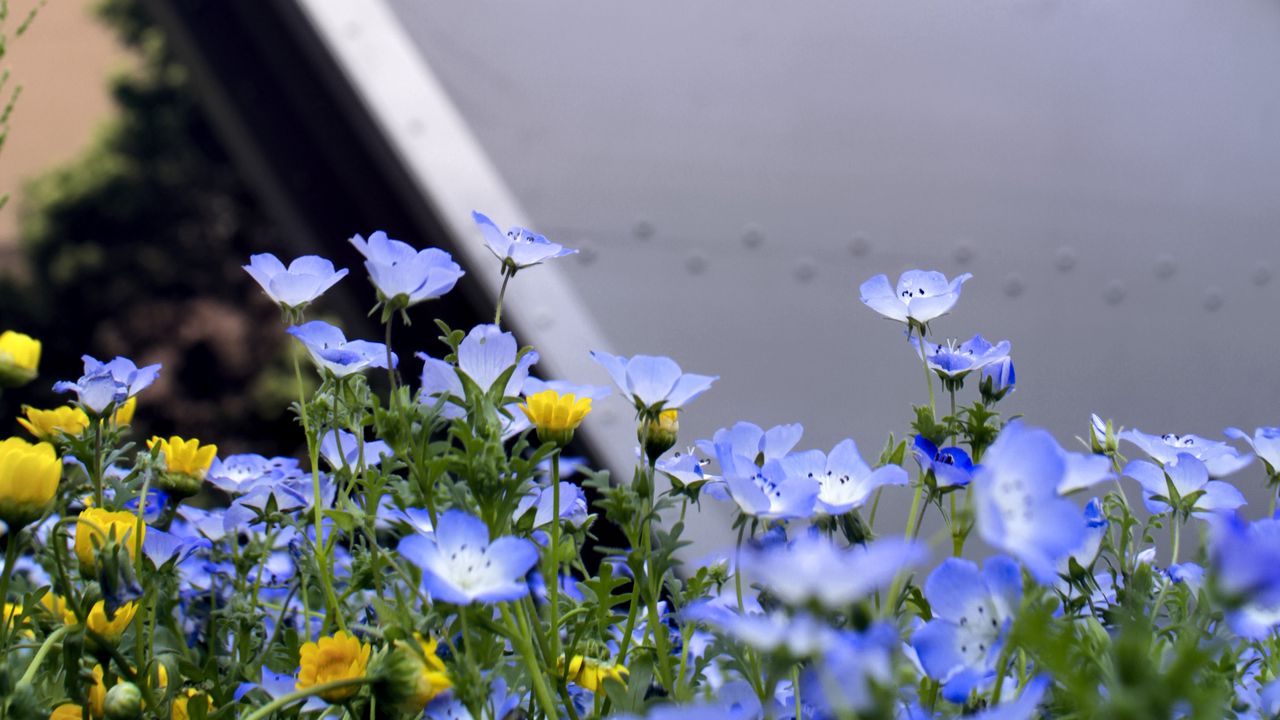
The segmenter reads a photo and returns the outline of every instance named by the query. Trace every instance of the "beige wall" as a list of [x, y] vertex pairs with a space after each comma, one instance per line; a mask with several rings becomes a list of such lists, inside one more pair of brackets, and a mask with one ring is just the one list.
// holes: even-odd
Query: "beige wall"
[[95, 132], [114, 112], [106, 84], [111, 74], [127, 69], [130, 57], [107, 28], [93, 16], [94, 0], [49, 0], [24, 36], [12, 38], [16, 26], [35, 4], [34, 0], [10, 0], [11, 14], [6, 29], [10, 37], [9, 51], [2, 64], [11, 70], [10, 86], [22, 85], [22, 95], [11, 119], [10, 135], [0, 156], [0, 195], [11, 194], [10, 202], [0, 213], [0, 272], [11, 271], [18, 230], [17, 211], [23, 200], [21, 190], [23, 183], [45, 170], [71, 160], [89, 144]]

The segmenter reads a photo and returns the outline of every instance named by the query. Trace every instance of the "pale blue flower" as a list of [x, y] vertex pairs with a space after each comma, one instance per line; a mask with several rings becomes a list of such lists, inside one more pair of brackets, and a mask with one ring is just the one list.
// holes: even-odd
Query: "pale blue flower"
[[697, 442], [698, 448], [707, 456], [715, 456], [722, 452], [727, 452], [761, 465], [771, 460], [779, 460], [787, 455], [799, 441], [803, 433], [803, 426], [798, 423], [774, 426], [767, 431], [752, 423], [740, 421], [729, 428], [722, 428], [716, 431], [711, 440], [701, 440]]
[[486, 603], [520, 599], [530, 592], [525, 577], [539, 559], [536, 546], [528, 540], [509, 536], [490, 541], [489, 529], [482, 519], [452, 508], [440, 516], [432, 538], [414, 535], [404, 538], [398, 546], [398, 553], [423, 571], [422, 583], [434, 600], [463, 605], [479, 602]]
[[237, 495], [252, 491], [262, 484], [275, 483], [300, 476], [299, 463], [295, 458], [269, 458], [256, 454], [238, 454], [220, 458], [215, 457], [206, 475], [206, 480], [214, 486], [230, 494]]
[[873, 709], [877, 700], [874, 691], [877, 687], [888, 687], [892, 685], [894, 651], [901, 641], [895, 628], [885, 623], [875, 623], [861, 633], [849, 632], [840, 634], [822, 656], [806, 670], [801, 681], [802, 697], [821, 711], [821, 717], [845, 717]]
[[[514, 513], [514, 518], [520, 518], [531, 509], [535, 509], [533, 527], [540, 528], [550, 524], [555, 516], [555, 497], [550, 487], [538, 487], [534, 488], [520, 500]], [[581, 488], [573, 483], [560, 481], [559, 516], [561, 521], [575, 527], [580, 525], [587, 519], [588, 511], [586, 498]]]
[[[1124, 469], [1124, 475], [1135, 480], [1142, 486], [1145, 504], [1149, 512], [1159, 515], [1170, 511], [1170, 502], [1176, 501], [1179, 510], [1187, 510], [1200, 517], [1218, 510], [1233, 510], [1245, 504], [1246, 500], [1239, 490], [1225, 481], [1211, 480], [1206, 464], [1191, 454], [1179, 453], [1173, 460], [1161, 466], [1146, 460], [1132, 460]], [[1170, 485], [1177, 498], [1170, 496]]]
[[1015, 611], [1021, 600], [1021, 573], [1017, 563], [1006, 556], [992, 556], [981, 570], [972, 562], [958, 558], [947, 558], [930, 574], [923, 589], [933, 618], [913, 635], [911, 642], [927, 675], [943, 684], [943, 696], [951, 702], [963, 703], [973, 689], [991, 684], [995, 679], [995, 664]]
[[975, 470], [972, 488], [975, 493], [977, 529], [985, 541], [1018, 557], [1041, 583], [1052, 582], [1056, 577], [1056, 569], [1061, 560], [1080, 545], [1085, 533], [1085, 523], [1077, 506], [1059, 496], [1059, 489], [1070, 477], [1070, 454], [1065, 452], [1047, 431], [1027, 427], [1017, 421], [1007, 426], [984, 456], [983, 463]]
[[521, 355], [514, 335], [492, 324], [475, 326], [460, 343], [457, 352], [457, 366], [421, 353], [416, 354], [424, 363], [418, 400], [425, 404], [434, 405], [442, 399], [447, 399], [441, 413], [449, 419], [463, 416], [465, 412], [460, 402], [466, 395], [462, 377], [470, 381], [483, 393], [488, 393], [505, 372], [511, 371], [501, 391], [504, 397], [512, 397], [520, 395], [529, 376], [530, 367], [540, 359], [538, 353], [531, 350]]
[[1222, 513], [1210, 518], [1209, 573], [1216, 594], [1228, 608], [1227, 619], [1231, 628], [1244, 637], [1260, 639], [1270, 636], [1272, 629], [1280, 624], [1280, 519], [1270, 518], [1248, 523], [1234, 514]]
[[372, 282], [384, 300], [406, 307], [423, 301], [437, 298], [449, 292], [465, 273], [446, 251], [430, 248], [420, 251], [401, 241], [388, 238], [385, 232], [378, 231], [371, 234], [367, 242], [359, 233], [349, 240], [366, 259], [365, 266]]
[[819, 484], [817, 507], [819, 511], [832, 515], [840, 515], [862, 506], [875, 490], [886, 485], [907, 485], [908, 479], [906, 471], [898, 465], [888, 465], [872, 470], [862, 459], [853, 440], [847, 439], [837, 444], [828, 455], [816, 450], [793, 453], [780, 460], [788, 477], [803, 476], [817, 480]]
[[759, 550], [747, 550], [742, 557], [742, 570], [785, 604], [800, 608], [812, 602], [830, 610], [841, 611], [888, 586], [899, 573], [918, 565], [928, 558], [927, 548], [920, 544], [899, 539], [885, 538], [864, 546], [840, 547], [824, 535], [804, 534], [791, 543], [776, 545]]
[[1160, 436], [1150, 435], [1131, 428], [1118, 434], [1118, 439], [1132, 442], [1159, 464], [1163, 465], [1174, 461], [1179, 454], [1189, 454], [1203, 462], [1212, 478], [1224, 477], [1244, 468], [1252, 462], [1254, 456], [1249, 454], [1242, 455], [1233, 447], [1225, 442], [1211, 440], [1193, 434], [1179, 435], [1170, 433]]
[[[287, 331], [301, 341], [317, 366], [340, 378], [371, 368], [387, 369], [388, 352], [385, 344], [361, 340], [348, 340], [340, 329], [324, 321], [314, 320], [299, 326], [290, 326]], [[391, 353], [390, 358], [393, 367], [398, 364], [398, 357]]]
[[348, 274], [348, 269], [336, 270], [329, 260], [313, 255], [299, 257], [292, 261], [287, 268], [274, 254], [252, 254], [249, 265], [242, 266], [262, 288], [273, 301], [288, 309], [297, 309], [310, 303]]
[[101, 415], [113, 404], [119, 404], [136, 395], [155, 381], [161, 368], [160, 363], [139, 368], [133, 361], [123, 357], [117, 357], [106, 363], [102, 363], [91, 356], [85, 354], [82, 358], [84, 365], [84, 373], [76, 382], [62, 381], [55, 383], [52, 389], [56, 392], [75, 392], [82, 406], [91, 413]]
[[813, 657], [825, 651], [837, 637], [836, 631], [826, 623], [815, 619], [812, 615], [802, 612], [794, 616], [781, 612], [740, 612], [733, 606], [703, 601], [687, 607], [682, 615], [687, 619], [700, 622], [718, 634], [763, 652], [784, 652], [794, 658]]
[[172, 560], [180, 562], [198, 551], [211, 549], [212, 545], [211, 541], [203, 537], [166, 532], [154, 527], [148, 527], [143, 539], [143, 553], [158, 567], [162, 566]]
[[1010, 357], [1004, 357], [993, 362], [982, 369], [980, 379], [980, 390], [984, 399], [988, 402], [997, 401], [1015, 389], [1016, 383], [1016, 374], [1013, 362]]
[[483, 235], [486, 245], [495, 256], [504, 263], [504, 268], [509, 267], [512, 272], [552, 259], [579, 252], [575, 249], [569, 249], [550, 241], [545, 237], [522, 227], [514, 226], [504, 232], [488, 217], [477, 211], [473, 211], [473, 219]]
[[1003, 703], [995, 707], [989, 707], [971, 716], [969, 720], [1030, 720], [1039, 717], [1039, 706], [1052, 683], [1048, 675], [1039, 675], [1028, 681], [1017, 698]]
[[712, 492], [713, 497], [721, 498], [727, 495], [744, 514], [763, 519], [797, 519], [810, 517], [815, 513], [820, 486], [816, 479], [803, 476], [790, 476], [779, 460], [769, 460], [762, 468], [742, 457], [729, 452], [726, 446], [718, 446], [717, 459], [722, 471], [723, 492]]
[[[971, 372], [982, 370], [998, 362], [1009, 359], [1011, 345], [1009, 341], [1002, 341], [997, 345], [993, 345], [980, 335], [976, 335], [971, 339], [959, 344], [950, 339], [945, 345], [926, 341], [923, 343], [925, 359], [930, 369], [945, 381], [960, 382]], [[910, 342], [915, 349], [917, 357], [921, 356], [922, 343], [917, 337], [911, 337]]]
[[1280, 473], [1280, 427], [1258, 427], [1253, 436], [1249, 436], [1241, 430], [1233, 427], [1228, 429], [1223, 433], [1228, 437], [1247, 442], [1255, 453], [1266, 465], [1268, 474], [1274, 476]]
[[592, 357], [605, 368], [625, 396], [632, 401], [638, 411], [655, 412], [680, 408], [707, 390], [718, 377], [684, 373], [675, 361], [667, 357], [638, 355], [629, 359], [600, 351], [591, 351]]
[[878, 275], [864, 282], [860, 289], [862, 302], [886, 318], [906, 323], [924, 324], [950, 311], [958, 300], [963, 283], [973, 276], [967, 272], [949, 281], [942, 273], [934, 271], [911, 270], [902, 274], [896, 287], [891, 286], [886, 275]]
[[347, 468], [356, 473], [362, 472], [367, 467], [377, 467], [384, 457], [392, 456], [393, 452], [387, 443], [381, 440], [365, 441], [362, 445], [355, 434], [340, 430], [331, 429], [322, 436], [318, 450], [332, 471]]
[[588, 384], [580, 385], [561, 380], [544, 380], [530, 376], [525, 379], [521, 392], [524, 396], [530, 396], [550, 389], [561, 395], [572, 394], [579, 398], [589, 398], [596, 402], [612, 394], [612, 388]]

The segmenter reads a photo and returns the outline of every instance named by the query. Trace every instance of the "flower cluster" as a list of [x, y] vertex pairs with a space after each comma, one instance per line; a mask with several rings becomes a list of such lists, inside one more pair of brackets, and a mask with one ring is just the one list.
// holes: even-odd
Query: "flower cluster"
[[[282, 310], [285, 329], [309, 355], [316, 386], [296, 399], [303, 458], [220, 453], [216, 444], [180, 436], [131, 441], [134, 408], [161, 368], [85, 356], [83, 376], [54, 384], [71, 402], [52, 410], [24, 406], [18, 422], [31, 437], [0, 439], [0, 510], [6, 553], [0, 576], [0, 716], [71, 718], [543, 718], [815, 718], [1276, 717], [1280, 705], [1280, 523], [1273, 507], [1280, 488], [1280, 428], [1227, 429], [1225, 442], [1187, 434], [1150, 435], [1092, 417], [1084, 452], [1066, 450], [1048, 431], [1001, 415], [1016, 382], [1010, 343], [932, 337], [968, 279], [919, 270], [862, 284], [862, 302], [903, 327], [927, 385], [908, 431], [891, 434], [879, 454], [864, 454], [852, 437], [812, 448], [801, 425], [730, 421], [708, 438], [680, 441], [680, 421], [719, 378], [685, 371], [668, 356], [591, 354], [618, 390], [537, 376], [539, 355], [501, 325], [503, 293], [516, 273], [574, 252], [523, 227], [507, 229], [475, 212], [477, 234], [495, 256], [502, 284], [493, 323], [443, 332], [443, 348], [413, 348], [422, 365], [416, 385], [403, 386], [390, 333], [395, 316], [450, 291], [464, 274], [447, 253], [374, 234], [350, 240], [364, 258], [386, 340], [349, 339], [343, 329], [306, 315], [348, 271], [323, 258], [255, 255], [244, 268]], [[572, 455], [596, 408], [608, 403], [634, 411], [637, 467], [619, 479]], [[0, 336], [0, 387], [17, 392], [37, 376], [40, 342], [8, 331]], [[729, 513], [722, 554], [689, 558], [682, 532], [704, 499]], [[1262, 519], [1246, 520], [1243, 484], [1257, 456], [1273, 505]], [[896, 493], [910, 508], [899, 523], [880, 501]]]

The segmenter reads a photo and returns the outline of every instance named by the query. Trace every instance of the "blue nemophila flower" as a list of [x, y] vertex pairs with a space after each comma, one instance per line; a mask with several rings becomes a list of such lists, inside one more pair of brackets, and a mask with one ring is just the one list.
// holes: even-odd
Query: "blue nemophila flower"
[[741, 456], [732, 453], [726, 445], [717, 446], [717, 459], [722, 471], [723, 492], [711, 492], [711, 496], [721, 499], [725, 494], [736, 503], [744, 514], [763, 519], [797, 519], [810, 517], [815, 513], [820, 486], [816, 479], [805, 476], [790, 476], [779, 460], [769, 460], [761, 467]]
[[206, 479], [209, 483], [230, 494], [237, 495], [246, 493], [263, 484], [274, 483], [300, 476], [299, 462], [294, 458], [280, 457], [270, 459], [258, 454], [238, 454], [221, 458], [215, 457], [206, 475]]
[[183, 534], [166, 532], [154, 527], [149, 527], [143, 539], [143, 553], [158, 567], [162, 566], [172, 560], [182, 561], [199, 551], [206, 550], [212, 548], [211, 540], [192, 534]]
[[927, 675], [943, 684], [943, 696], [951, 702], [963, 703], [974, 689], [988, 685], [995, 680], [995, 664], [1014, 612], [1021, 600], [1021, 573], [1017, 563], [1004, 555], [988, 558], [982, 571], [972, 562], [958, 558], [946, 558], [925, 582], [924, 594], [929, 603], [933, 618], [913, 635], [911, 642]]
[[1124, 475], [1137, 481], [1142, 486], [1145, 505], [1152, 514], [1169, 513], [1171, 501], [1176, 503], [1178, 509], [1203, 517], [1208, 513], [1221, 510], [1233, 510], [1247, 503], [1244, 497], [1234, 486], [1224, 481], [1211, 480], [1206, 464], [1189, 453], [1180, 453], [1171, 461], [1161, 466], [1146, 460], [1133, 460], [1124, 467]]
[[155, 381], [161, 368], [160, 363], [139, 368], [133, 361], [123, 357], [117, 357], [105, 363], [85, 354], [82, 358], [84, 365], [83, 375], [76, 382], [62, 381], [55, 383], [52, 389], [56, 392], [75, 392], [82, 406], [92, 413], [100, 415], [114, 403], [118, 404], [136, 395]]
[[570, 249], [550, 241], [545, 237], [522, 227], [514, 226], [504, 232], [488, 217], [477, 211], [473, 211], [473, 219], [483, 235], [486, 245], [495, 256], [512, 272], [556, 258], [575, 253], [577, 249]]
[[348, 274], [348, 269], [336, 270], [329, 260], [313, 255], [299, 257], [292, 261], [287, 268], [274, 254], [252, 254], [249, 265], [242, 266], [263, 289], [272, 300], [286, 309], [295, 310], [310, 303]]
[[[518, 519], [531, 509], [535, 509], [533, 527], [540, 528], [551, 523], [555, 515], [554, 494], [550, 487], [537, 486], [522, 498], [518, 504], [513, 516]], [[559, 515], [560, 520], [576, 527], [586, 520], [588, 513], [586, 498], [580, 487], [573, 483], [560, 481]]]
[[[347, 340], [342, 330], [324, 321], [314, 320], [299, 326], [290, 326], [287, 331], [301, 341], [317, 366], [340, 378], [371, 368], [387, 369], [388, 353], [386, 344], [362, 340]], [[390, 358], [393, 367], [398, 364], [398, 357], [391, 353]]]
[[1223, 433], [1228, 437], [1247, 442], [1256, 455], [1265, 463], [1268, 474], [1272, 476], [1280, 475], [1280, 427], [1258, 427], [1253, 436], [1249, 436], [1241, 430], [1233, 427], [1228, 429]]
[[349, 242], [366, 258], [365, 265], [371, 281], [377, 289], [381, 300], [400, 308], [405, 308], [423, 301], [437, 298], [449, 292], [465, 273], [446, 251], [430, 248], [420, 251], [401, 241], [389, 238], [382, 230], [371, 234], [367, 241], [359, 234], [352, 237]]
[[1210, 517], [1209, 573], [1213, 587], [1228, 609], [1227, 621], [1235, 632], [1251, 639], [1265, 639], [1280, 622], [1280, 519], [1268, 518], [1249, 523], [1234, 514], [1221, 513]]
[[986, 402], [998, 401], [1016, 388], [1016, 374], [1012, 358], [1004, 357], [988, 365], [982, 369], [980, 377], [980, 390]]
[[[1023, 687], [1017, 697], [994, 707], [989, 707], [968, 717], [972, 720], [1031, 720], [1039, 716], [1038, 708], [1052, 682], [1048, 675], [1039, 675], [1029, 680]], [[1013, 693], [1009, 693], [1004, 697], [1008, 697]]]
[[771, 546], [761, 550], [748, 550], [742, 556], [742, 570], [785, 604], [800, 607], [812, 602], [831, 610], [843, 610], [889, 585], [898, 573], [918, 565], [928, 557], [927, 548], [919, 544], [899, 539], [884, 538], [865, 546], [841, 547], [825, 536], [806, 533], [791, 543]]
[[896, 628], [886, 623], [876, 623], [860, 633], [851, 632], [841, 633], [822, 656], [806, 670], [801, 681], [802, 697], [821, 711], [821, 717], [844, 717], [871, 710], [878, 699], [874, 692], [877, 687], [889, 687], [892, 683], [894, 650], [901, 642]]
[[1251, 454], [1242, 455], [1233, 447], [1225, 442], [1211, 440], [1192, 434], [1181, 435], [1167, 434], [1160, 436], [1150, 435], [1131, 428], [1118, 434], [1119, 440], [1126, 440], [1136, 445], [1158, 463], [1163, 465], [1174, 461], [1179, 454], [1189, 454], [1204, 463], [1211, 477], [1220, 478], [1234, 473], [1250, 464], [1254, 458]]
[[963, 283], [973, 276], [967, 272], [949, 281], [944, 274], [934, 271], [911, 270], [900, 275], [896, 288], [891, 286], [886, 275], [878, 275], [864, 282], [860, 288], [862, 302], [886, 318], [906, 323], [913, 321], [922, 325], [950, 311], [958, 300]]
[[1046, 430], [1030, 428], [1017, 421], [1006, 426], [984, 457], [984, 462], [975, 470], [973, 485], [975, 496], [977, 528], [985, 541], [1018, 557], [1041, 583], [1052, 582], [1056, 577], [1056, 569], [1061, 559], [1080, 546], [1086, 527], [1078, 507], [1059, 496], [1060, 487], [1071, 480], [1071, 458]]
[[730, 427], [717, 430], [711, 439], [698, 441], [697, 446], [707, 456], [716, 456], [723, 452], [738, 456], [763, 467], [767, 461], [781, 459], [789, 453], [799, 441], [803, 433], [803, 426], [798, 423], [775, 426], [766, 431], [753, 423], [741, 421]]
[[394, 454], [386, 442], [379, 440], [360, 442], [356, 435], [347, 431], [329, 429], [321, 438], [319, 452], [333, 471], [345, 468], [357, 473], [363, 471], [366, 466], [375, 467], [379, 465], [383, 458]]
[[736, 606], [704, 601], [691, 605], [682, 613], [686, 619], [701, 623], [720, 635], [762, 652], [785, 652], [795, 658], [812, 657], [826, 651], [836, 637], [836, 631], [825, 622], [818, 620], [804, 611], [793, 616], [783, 612], [738, 611]]
[[[925, 341], [923, 344], [925, 359], [930, 369], [945, 381], [960, 382], [971, 372], [982, 370], [1002, 360], [1008, 360], [1011, 347], [1010, 341], [1005, 340], [994, 346], [980, 335], [975, 335], [972, 339], [958, 344], [953, 340], [949, 340], [946, 345]], [[917, 357], [921, 356], [922, 342], [917, 338], [913, 337], [909, 339], [916, 351]]]
[[[458, 346], [457, 366], [421, 353], [416, 356], [424, 362], [419, 398], [421, 403], [433, 405], [443, 398], [454, 398], [460, 400], [466, 395], [462, 377], [468, 378], [482, 393], [487, 393], [502, 375], [511, 370], [503, 389], [503, 396], [518, 396], [523, 390], [532, 365], [539, 360], [538, 352], [531, 350], [520, 356], [518, 345], [512, 333], [502, 331], [497, 325], [485, 324], [474, 327]], [[446, 401], [441, 414], [447, 418], [462, 417], [465, 413], [463, 407], [452, 401]]]
[[832, 515], [840, 515], [862, 505], [875, 489], [887, 485], [905, 485], [908, 481], [906, 470], [896, 465], [889, 465], [873, 470], [861, 459], [853, 439], [846, 439], [835, 446], [829, 455], [817, 450], [793, 453], [780, 460], [788, 476], [803, 476], [817, 480], [819, 484], [817, 503], [818, 510]]
[[678, 409], [707, 390], [718, 377], [684, 373], [675, 361], [667, 357], [636, 355], [629, 359], [600, 351], [591, 351], [592, 357], [605, 368], [625, 396], [633, 402], [638, 411], [654, 412]]
[[975, 466], [967, 452], [957, 447], [938, 448], [933, 442], [921, 435], [916, 435], [911, 450], [922, 471], [926, 473], [932, 472], [937, 488], [960, 487], [968, 485], [972, 480], [972, 476]]
[[537, 547], [529, 540], [509, 536], [490, 541], [489, 530], [483, 520], [453, 508], [439, 516], [433, 539], [415, 535], [404, 538], [398, 546], [398, 553], [422, 569], [424, 586], [435, 600], [463, 605], [478, 601], [484, 603], [514, 600], [525, 596], [530, 591], [524, 577], [538, 560]]
[[596, 402], [612, 394], [612, 389], [606, 386], [588, 385], [580, 385], [561, 380], [544, 380], [531, 376], [526, 378], [520, 391], [525, 397], [549, 390], [553, 390], [561, 395], [572, 394], [579, 398], [589, 398]]
[[1085, 531], [1078, 546], [1071, 551], [1060, 563], [1058, 569], [1059, 574], [1066, 574], [1069, 568], [1069, 560], [1075, 560], [1077, 564], [1086, 569], [1090, 568], [1097, 557], [1110, 523], [1103, 511], [1100, 499], [1096, 497], [1090, 500], [1086, 505], [1083, 512]]

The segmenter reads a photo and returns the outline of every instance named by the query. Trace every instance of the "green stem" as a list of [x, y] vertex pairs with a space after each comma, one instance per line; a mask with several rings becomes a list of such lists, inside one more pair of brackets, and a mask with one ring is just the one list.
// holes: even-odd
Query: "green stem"
[[392, 320], [389, 316], [385, 323], [385, 343], [387, 370], [389, 382], [389, 397], [391, 405], [394, 411], [395, 393], [398, 385], [397, 380], [397, 375], [393, 360], [392, 345]]
[[919, 529], [917, 526], [921, 501], [922, 501], [925, 488], [925, 471], [922, 470], [920, 478], [915, 490], [910, 508], [908, 520], [904, 537], [909, 540], [915, 539], [918, 534]]
[[929, 367], [927, 357], [927, 343], [925, 339], [925, 330], [923, 325], [912, 324], [909, 328], [908, 338], [910, 338], [910, 328], [913, 327], [917, 328], [918, 334], [920, 354], [928, 391], [931, 415], [936, 421], [936, 409], [934, 391], [932, 381], [932, 377]]
[[1171, 524], [1170, 529], [1172, 550], [1170, 564], [1171, 566], [1178, 563], [1179, 552], [1180, 548], [1180, 529], [1181, 523], [1176, 510], [1171, 515]]
[[514, 272], [508, 272], [504, 267], [503, 274], [503, 278], [497, 302], [494, 321], [494, 325], [500, 326], [504, 298], [508, 283], [510, 278], [514, 276]]
[[549, 603], [551, 643], [552, 647], [551, 659], [560, 657], [559, 606], [559, 560], [558, 545], [560, 530], [560, 451], [556, 450], [551, 456], [551, 482], [553, 490], [553, 511], [549, 547], [551, 562], [551, 571], [547, 579]]
[[365, 676], [356, 678], [347, 678], [309, 687], [278, 698], [245, 717], [244, 720], [262, 720], [278, 710], [298, 701], [330, 691], [373, 683], [375, 678]]
[[[9, 533], [5, 556], [5, 565], [0, 575], [0, 657], [8, 649], [9, 631], [10, 627], [18, 618], [4, 614], [4, 609], [8, 602], [8, 590], [13, 571], [17, 561], [20, 544], [21, 530]], [[13, 614], [17, 614], [16, 609]]]
[[[303, 380], [297, 355], [295, 353], [293, 359], [299, 395], [299, 410], [303, 424], [311, 467], [313, 494], [313, 519], [316, 537], [314, 545], [316, 550], [318, 567], [328, 614], [334, 619], [341, 630], [346, 631], [345, 621], [340, 612], [329, 574], [327, 564], [323, 562], [326, 552], [322, 524], [321, 493], [318, 464], [319, 460], [319, 452], [318, 443], [311, 429]], [[325, 625], [330, 625], [328, 616]]]
[[45, 640], [31, 661], [23, 675], [17, 682], [17, 687], [29, 686], [33, 681], [40, 665], [59, 640], [73, 629], [75, 625], [64, 625], [51, 633]]
[[[512, 634], [512, 639], [523, 658], [529, 671], [534, 688], [534, 694], [547, 720], [554, 720], [559, 717], [554, 701], [546, 685], [544, 676], [536, 657], [529, 635], [516, 622], [507, 603], [499, 604], [499, 609], [502, 616]], [[249, 718], [245, 720], [255, 720], [255, 718]]]

